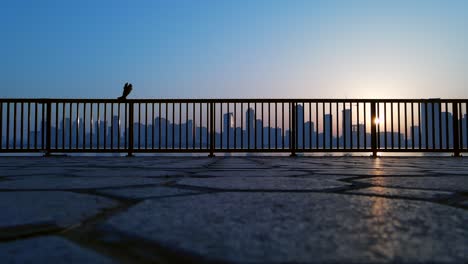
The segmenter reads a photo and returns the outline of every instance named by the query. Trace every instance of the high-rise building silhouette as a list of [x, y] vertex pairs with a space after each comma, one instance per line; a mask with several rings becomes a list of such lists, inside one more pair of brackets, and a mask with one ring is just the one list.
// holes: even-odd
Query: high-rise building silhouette
[[453, 117], [452, 113], [448, 112], [442, 112], [441, 116], [442, 132], [441, 130], [442, 142], [441, 147], [444, 148], [449, 148], [453, 147]]
[[104, 147], [104, 144], [105, 140], [103, 139], [106, 139], [106, 146], [107, 144], [107, 137], [108, 133], [107, 128], [107, 119], [106, 121], [102, 120], [97, 120], [94, 125], [93, 142], [95, 142], [96, 146], [103, 147]]
[[314, 122], [308, 121], [304, 124], [305, 135], [304, 133], [304, 143], [306, 148], [308, 148], [315, 147], [316, 143], [316, 139], [315, 126]]
[[[108, 135], [108, 140], [107, 140], [110, 147], [117, 148], [120, 140], [121, 132], [120, 124], [120, 120], [118, 116], [113, 116], [110, 126], [109, 125], [108, 130], [107, 137]], [[120, 144], [122, 145], [121, 141]]]
[[234, 118], [233, 113], [229, 112], [230, 113], [225, 113], [223, 116], [223, 127], [222, 131], [223, 133], [222, 140], [222, 144], [223, 148], [230, 147], [234, 146], [233, 145], [234, 131]]
[[247, 137], [245, 139], [245, 146], [247, 146], [250, 148], [254, 148], [255, 140], [255, 113], [254, 109], [250, 108], [246, 111], [246, 115], [245, 122], [246, 122], [245, 127]]
[[342, 138], [343, 146], [347, 148], [351, 148], [352, 128], [352, 124], [351, 109], [346, 109], [342, 110], [342, 129], [341, 127], [342, 133]]
[[[439, 123], [440, 103], [429, 102], [427, 103], [421, 103], [420, 107], [421, 115], [421, 145], [424, 149], [426, 147], [430, 148], [434, 148], [440, 146], [440, 130]], [[427, 141], [427, 146], [425, 145]]]
[[298, 131], [296, 133], [297, 137], [296, 140], [297, 144], [297, 148], [303, 148], [304, 146], [304, 121], [305, 123], [304, 116], [304, 109], [303, 105], [299, 104], [297, 104], [296, 107], [296, 128], [294, 128]]
[[324, 144], [325, 148], [331, 148], [332, 146], [332, 115], [330, 114], [325, 114], [324, 117], [324, 126], [323, 131], [325, 140]]
[[64, 118], [66, 119], [62, 119], [61, 123], [60, 128], [62, 132], [60, 136], [59, 141], [61, 141], [65, 143], [64, 147], [69, 147], [70, 145], [70, 139], [71, 133], [70, 135], [71, 123], [70, 118]]

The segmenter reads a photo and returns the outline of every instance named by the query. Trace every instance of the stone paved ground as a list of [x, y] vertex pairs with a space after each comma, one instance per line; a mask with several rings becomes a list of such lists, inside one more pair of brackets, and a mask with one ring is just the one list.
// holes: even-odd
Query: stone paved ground
[[390, 262], [438, 262], [459, 263], [468, 262], [468, 159], [444, 157], [397, 158], [331, 157], [318, 158], [256, 157], [205, 158], [199, 157], [140, 157], [136, 158], [102, 157], [78, 157], [28, 158], [1, 157], [0, 162], [0, 263], [7, 263], [130, 263], [135, 262], [148, 263], [227, 262], [231, 263]]

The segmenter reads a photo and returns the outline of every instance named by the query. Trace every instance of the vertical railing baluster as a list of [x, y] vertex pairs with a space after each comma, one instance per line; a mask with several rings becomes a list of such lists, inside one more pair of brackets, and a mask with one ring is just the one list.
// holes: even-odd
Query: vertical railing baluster
[[128, 105], [129, 112], [128, 115], [128, 141], [129, 143], [128, 148], [127, 157], [133, 157], [134, 141], [134, 103], [132, 102], [128, 103], [125, 104]]
[[377, 129], [377, 149], [380, 149], [381, 147], [381, 123], [382, 123], [380, 119], [380, 102], [378, 102], [376, 106], [376, 117], [379, 121], [377, 125], [376, 123]]
[[151, 130], [152, 134], [151, 136], [152, 142], [152, 150], [156, 149], [155, 148], [155, 143], [154, 145], [155, 140], [154, 136], [155, 132], [155, 104], [153, 101], [152, 106], [152, 113], [151, 118], [152, 118], [151, 122], [152, 126], [152, 132]]
[[[138, 150], [141, 149], [141, 102], [138, 102], [138, 144], [137, 148]], [[173, 147], [174, 149], [174, 146]]]
[[459, 108], [458, 114], [459, 113], [458, 119], [459, 123], [459, 148], [462, 152], [464, 144], [463, 129], [462, 122], [463, 118], [462, 113], [463, 115], [462, 104], [463, 103], [457, 103]]
[[76, 106], [76, 117], [75, 121], [76, 123], [75, 134], [76, 132], [75, 137], [76, 135], [75, 140], [76, 144], [75, 147], [76, 151], [79, 147], [79, 125], [80, 127], [79, 118], [79, 104], [81, 103], [77, 103]]
[[375, 159], [377, 156], [377, 124], [376, 105], [378, 103], [372, 102], [371, 103], [371, 145], [372, 155]]
[[364, 138], [363, 137], [364, 141], [364, 147], [362, 148], [367, 149], [367, 114], [366, 112], [367, 104], [365, 101], [363, 104], [364, 126], [364, 136], [363, 134]]
[[[121, 133], [121, 115], [120, 117], [121, 111], [121, 104], [119, 101], [117, 104], [117, 112], [118, 110], [117, 117], [117, 148], [120, 149]], [[92, 103], [91, 105], [91, 112], [92, 110]]]
[[[103, 145], [104, 151], [107, 147], [107, 103], [104, 103], [104, 115], [103, 119], [104, 124], [103, 138]], [[133, 123], [129, 124], [132, 126], [133, 126]]]
[[178, 144], [179, 150], [181, 149], [182, 141], [182, 103], [179, 103], [179, 140]]
[[[27, 148], [29, 151], [31, 147], [30, 142], [30, 137], [31, 115], [31, 104], [32, 103], [28, 102], [27, 122], [28, 122], [27, 127]], [[2, 130], [2, 124], [1, 126], [2, 121], [0, 121], [0, 131]], [[2, 136], [1, 131], [0, 134], [0, 140], [2, 140]], [[0, 110], [0, 117], [2, 117], [2, 111]], [[2, 107], [2, 103], [0, 101], [0, 108]], [[2, 143], [0, 141], [0, 148], [1, 150], [1, 145]]]
[[20, 121], [20, 149], [24, 149], [23, 148], [24, 139], [23, 141], [24, 134], [23, 136], [24, 122], [24, 103], [22, 102], [20, 102], [21, 106], [20, 107], [21, 111], [20, 116], [21, 114]]
[[210, 118], [206, 121], [209, 121], [209, 131], [206, 132], [211, 134], [210, 135], [209, 146], [210, 150], [209, 157], [214, 157], [214, 152], [215, 148], [214, 143], [215, 145], [215, 135], [214, 118], [215, 120], [214, 111], [214, 102], [211, 102], [209, 105], [209, 112], [207, 108], [207, 110], [210, 114]]
[[83, 104], [83, 134], [82, 140], [83, 138], [82, 149], [85, 150], [86, 148], [86, 105], [87, 105], [85, 101]]
[[291, 102], [289, 103], [290, 107], [290, 118], [291, 122], [290, 131], [290, 146], [291, 152], [290, 156], [293, 157], [297, 156], [296, 155], [296, 144], [297, 128], [297, 124], [296, 102]]
[[439, 105], [438, 109], [439, 109], [438, 113], [439, 123], [439, 142], [438, 149], [441, 150], [443, 149], [443, 143], [442, 145], [443, 139], [442, 134], [443, 136], [442, 117], [442, 102], [440, 102]]
[[278, 120], [277, 109], [278, 109], [277, 106], [277, 102], [274, 102], [275, 106], [275, 149], [278, 149], [278, 125], [277, 118]]
[[[219, 141], [220, 139], [219, 145], [219, 149], [223, 149], [223, 117], [223, 104], [224, 103], [220, 102], [220, 118], [219, 116], [220, 125], [219, 123], [220, 129], [220, 134]], [[215, 139], [215, 149], [216, 147], [216, 137]], [[215, 104], [215, 108], [216, 110], [216, 106]], [[215, 127], [216, 129], [216, 126]]]
[[234, 135], [234, 149], [237, 149], [237, 104], [238, 103], [234, 102], [234, 127], [233, 131]]
[[357, 149], [360, 149], [360, 142], [361, 144], [360, 139], [360, 109], [359, 102], [356, 102], [357, 107], [356, 111], [357, 119]]
[[458, 103], [454, 101], [453, 103], [452, 101], [453, 119], [453, 141], [454, 157], [459, 157], [460, 155], [460, 150], [459, 125], [459, 114]]
[[394, 126], [393, 109], [393, 102], [391, 102], [390, 105], [390, 113], [391, 129], [390, 127], [391, 131], [391, 148], [394, 149]]
[[189, 132], [188, 125], [188, 118], [189, 114], [188, 103], [186, 103], [186, 111], [185, 126], [186, 130], [185, 128], [185, 149], [188, 149], [189, 145], [188, 142], [189, 144], [188, 130]]
[[[419, 130], [418, 128], [419, 133], [419, 137], [418, 135], [419, 141], [419, 148], [421, 151], [422, 147], [422, 140], [421, 117], [421, 104], [422, 103], [418, 102], [418, 124]], [[425, 123], [427, 124], [427, 122]], [[426, 126], [427, 129], [427, 125]], [[426, 134], [427, 136], [427, 133]]]
[[323, 127], [322, 136], [322, 147], [325, 151], [326, 147], [326, 132], [325, 134], [326, 129], [325, 112], [325, 102], [323, 102], [322, 105], [322, 129]]
[[203, 108], [203, 104], [204, 103], [200, 102], [199, 113], [199, 145], [200, 151], [203, 147], [203, 143], [202, 145], [203, 139], [203, 134], [202, 136], [203, 128], [203, 116], [202, 112]]
[[46, 137], [46, 151], [45, 155], [48, 156], [52, 155], [51, 154], [51, 133], [52, 119], [52, 115], [51, 111], [52, 105], [50, 101], [46, 103], [47, 109], [47, 117], [46, 130], [47, 128]]
[[387, 149], [388, 134], [387, 127], [387, 104], [385, 101], [384, 106], [384, 116], [383, 120], [384, 124], [384, 133], [385, 139], [384, 148]]
[[[38, 130], [38, 102], [35, 102], [35, 129], [34, 138], [35, 136], [34, 145], [34, 149], [38, 150], [37, 149], [38, 133], [37, 134]], [[8, 133], [8, 130], [7, 131]]]
[[316, 122], [315, 127], [316, 131], [315, 135], [316, 134], [315, 138], [316, 142], [316, 144], [315, 148], [318, 149], [319, 149], [319, 125], [318, 108], [318, 102], [315, 102], [315, 120]]
[[172, 105], [172, 150], [176, 149], [175, 148], [175, 102], [173, 102]]
[[228, 117], [226, 130], [227, 134], [227, 140], [226, 144], [228, 151], [230, 147], [230, 137], [231, 123], [230, 108], [230, 104], [231, 103], [227, 102], [227, 113]]
[[415, 137], [414, 139], [416, 132], [415, 134], [414, 119], [414, 104], [415, 103], [411, 102], [411, 122], [412, 134], [411, 138], [412, 136], [412, 148], [414, 151], [415, 147]]
[[255, 102], [254, 105], [254, 118], [253, 122], [254, 128], [254, 148], [256, 151], [258, 147], [257, 146], [257, 102]]
[[429, 139], [428, 116], [428, 106], [429, 102], [425, 101], [424, 104], [425, 113], [423, 122], [424, 121], [425, 122], [424, 129], [425, 138], [424, 142], [425, 146], [425, 149], [429, 149]]
[[192, 104], [192, 111], [193, 109], [192, 116], [192, 148], [195, 149], [196, 147], [195, 143], [196, 141], [196, 106], [194, 101]]
[[400, 104], [402, 103], [398, 102], [397, 111], [398, 130], [398, 148], [400, 151], [401, 147], [401, 119], [400, 114], [401, 116], [400, 108]]
[[93, 150], [93, 127], [94, 129], [93, 120], [93, 104], [91, 101], [90, 106], [90, 118], [89, 122], [90, 126], [89, 125], [90, 129], [89, 129], [90, 131], [90, 140], [89, 149]]
[[407, 120], [408, 122], [407, 117], [407, 102], [404, 102], [404, 114], [405, 112], [404, 119], [405, 136], [405, 149], [408, 149], [408, 139]]
[[271, 111], [270, 106], [271, 108], [270, 102], [268, 102], [268, 148], [270, 151], [271, 147], [271, 137], [270, 133], [271, 129], [271, 118], [270, 120], [271, 116]]
[[[336, 123], [337, 133], [336, 131], [337, 141], [336, 139], [337, 144], [336, 148], [339, 149], [340, 149], [340, 144], [339, 127], [340, 127], [339, 124], [339, 104], [340, 103], [336, 102]], [[315, 132], [318, 133], [318, 131]]]
[[348, 128], [347, 125], [348, 118], [346, 118], [346, 104], [347, 103], [343, 102], [343, 134], [343, 149], [347, 149], [346, 138]]
[[[10, 149], [10, 103], [6, 103], [7, 112], [7, 116], [6, 131], [6, 149]], [[36, 116], [37, 118], [37, 113]], [[37, 104], [36, 107], [37, 108]], [[37, 109], [35, 110], [37, 111]], [[37, 125], [37, 122], [36, 123]], [[37, 132], [37, 129], [36, 130]]]
[[286, 148], [285, 147], [285, 129], [284, 112], [284, 102], [280, 103], [282, 104], [282, 128], [281, 132], [282, 144], [282, 149]]
[[243, 121], [244, 114], [243, 107], [244, 103], [241, 103], [241, 114], [240, 112], [241, 116], [241, 138], [240, 142], [241, 144], [241, 149], [244, 149], [244, 135], [243, 131], [244, 125], [244, 119]]
[[449, 150], [450, 148], [450, 143], [449, 126], [449, 117], [448, 102], [446, 102], [445, 105], [445, 119], [446, 141], [446, 150]]
[[42, 103], [41, 106], [42, 106], [41, 111], [41, 117], [42, 115], [41, 122], [41, 149], [44, 151], [46, 148], [46, 133], [44, 133], [46, 128], [46, 123], [45, 125], [46, 119], [46, 109], [45, 103]]
[[16, 149], [17, 139], [17, 104], [15, 101], [13, 104], [13, 137], [13, 149]]
[[[100, 114], [100, 103], [97, 103], [97, 118], [96, 123], [97, 121], [96, 130], [96, 135], [97, 141], [96, 139], [97, 147], [97, 148], [99, 151], [101, 143], [100, 129], [101, 125]], [[126, 114], [125, 118], [127, 121], [127, 104], [125, 104], [126, 110]], [[128, 130], [126, 130], [126, 140], [127, 140], [128, 134]], [[127, 148], [128, 147], [127, 145], [127, 141], [126, 143]]]

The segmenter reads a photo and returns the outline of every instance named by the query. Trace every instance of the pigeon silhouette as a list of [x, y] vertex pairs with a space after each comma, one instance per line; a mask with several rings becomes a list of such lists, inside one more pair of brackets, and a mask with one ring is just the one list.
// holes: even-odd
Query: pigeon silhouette
[[132, 90], [133, 86], [127, 82], [127, 84], [126, 82], [123, 88], [123, 92], [122, 96], [121, 96], [116, 99], [120, 100], [124, 100], [128, 98], [125, 98], [129, 95]]

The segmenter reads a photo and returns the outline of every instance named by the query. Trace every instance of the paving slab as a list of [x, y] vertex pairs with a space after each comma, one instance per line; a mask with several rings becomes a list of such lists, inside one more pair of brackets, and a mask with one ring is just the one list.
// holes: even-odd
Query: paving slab
[[435, 191], [422, 190], [404, 189], [395, 188], [377, 187], [368, 187], [370, 188], [354, 189], [356, 190], [347, 191], [347, 193], [362, 194], [375, 195], [382, 196], [399, 197], [403, 197], [421, 199], [429, 199], [427, 200], [446, 198], [454, 194], [453, 192]]
[[198, 255], [213, 261], [225, 261], [237, 263], [282, 263], [287, 262], [302, 263], [345, 262], [373, 263], [378, 262], [468, 262], [468, 230], [466, 226], [468, 219], [468, 211], [420, 201], [403, 201], [384, 198], [351, 196], [336, 194], [309, 193], [219, 193], [218, 194], [198, 195], [187, 199], [181, 197], [147, 200], [108, 220], [106, 229], [121, 233], [125, 236], [138, 237], [184, 253]]
[[54, 236], [47, 236], [45, 237], [33, 238], [4, 243], [0, 243], [0, 256], [1, 262], [5, 264], [40, 263], [60, 263], [69, 264], [74, 263], [78, 264], [85, 263], [115, 263], [112, 259], [85, 248], [79, 246], [74, 243], [60, 237]]
[[418, 177], [406, 177], [396, 176], [394, 177], [375, 177], [363, 179], [355, 180], [359, 182], [363, 182], [378, 186], [389, 187], [414, 188], [427, 189], [446, 191], [455, 191], [468, 192], [468, 177], [451, 176], [447, 176], [441, 177], [442, 176]]
[[181, 171], [167, 171], [151, 168], [90, 168], [84, 168], [82, 169], [77, 169], [69, 174], [73, 176], [90, 177], [149, 177], [180, 177], [188, 174]]
[[87, 177], [59, 177], [61, 178], [53, 177], [37, 177], [39, 176], [31, 177], [16, 177], [14, 180], [0, 181], [0, 189], [7, 190], [65, 190], [94, 189], [99, 188], [122, 187], [126, 186], [130, 187], [136, 185], [165, 184], [169, 182], [169, 179], [159, 178], [124, 177], [94, 177], [90, 175]]
[[256, 169], [234, 170], [230, 170], [210, 169], [202, 172], [194, 173], [193, 176], [200, 176], [205, 177], [203, 176], [220, 177], [233, 177], [244, 176], [263, 177], [261, 176], [267, 177], [282, 176], [280, 177], [297, 176], [302, 176], [313, 175], [313, 173], [301, 171], [287, 170], [278, 169], [274, 170]]
[[66, 192], [21, 192], [0, 192], [0, 209], [1, 207], [0, 221], [1, 237], [9, 236], [9, 228], [15, 228], [15, 232], [19, 232], [18, 228], [26, 229], [23, 233], [30, 227], [32, 232], [38, 231], [37, 228], [46, 226], [53, 227], [62, 227], [62, 228], [76, 224], [99, 213], [104, 209], [113, 207], [117, 205], [115, 202], [107, 198], [91, 195]]
[[143, 199], [150, 198], [171, 196], [182, 195], [187, 195], [201, 193], [198, 191], [192, 190], [182, 189], [171, 187], [158, 186], [156, 187], [152, 187], [130, 188], [106, 189], [97, 191], [97, 193], [110, 195], [123, 198], [136, 199]]
[[303, 178], [281, 177], [255, 177], [251, 176], [247, 177], [234, 177], [195, 178], [188, 178], [178, 181], [178, 184], [183, 185], [229, 190], [270, 190], [285, 191], [289, 190], [294, 191], [314, 191], [338, 188], [347, 187], [349, 183], [339, 181], [335, 178], [330, 177], [326, 179], [320, 178]]

